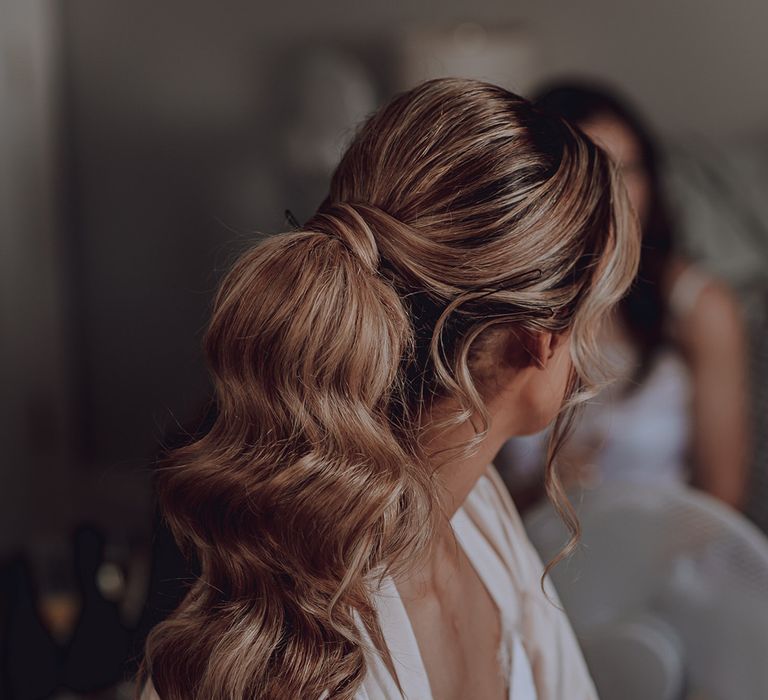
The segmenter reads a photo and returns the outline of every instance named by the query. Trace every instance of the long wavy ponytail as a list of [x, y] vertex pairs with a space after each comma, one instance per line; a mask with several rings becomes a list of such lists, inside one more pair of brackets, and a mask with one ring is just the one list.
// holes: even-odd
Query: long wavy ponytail
[[[397, 386], [398, 369], [413, 340], [405, 309], [394, 289], [376, 276], [378, 256], [372, 236], [359, 235], [366, 227], [346, 227], [326, 217], [328, 233], [295, 233], [271, 239], [242, 258], [222, 285], [205, 344], [219, 399], [219, 417], [209, 435], [174, 454], [174, 465], [163, 474], [164, 509], [177, 536], [195, 547], [204, 573], [175, 616], [152, 636], [148, 653], [161, 658], [152, 671], [163, 698], [319, 698], [324, 689], [336, 698], [361, 678], [365, 668], [355, 611], [375, 630], [365, 585], [380, 561], [396, 561], [400, 553], [429, 537], [429, 474], [388, 425], [387, 410], [401, 388]], [[194, 686], [178, 690], [164, 678], [197, 678]], [[168, 653], [179, 637], [194, 640], [184, 654]]]
[[[275, 236], [245, 253], [221, 285], [205, 344], [218, 402], [217, 422], [206, 436], [176, 452], [160, 476], [161, 505], [178, 541], [197, 555], [203, 571], [178, 610], [149, 636], [145, 666], [162, 700], [274, 698], [352, 698], [366, 671], [366, 654], [379, 653], [391, 665], [371, 597], [379, 576], [410, 565], [429, 543], [438, 518], [437, 487], [421, 438], [433, 402], [449, 396], [459, 407], [453, 422], [478, 419], [479, 438], [485, 425], [483, 359], [500, 328], [526, 332], [574, 330], [576, 385], [588, 387], [597, 319], [625, 292], [637, 262], [637, 237], [625, 199], [606, 156], [562, 121], [541, 116], [526, 101], [502, 89], [476, 81], [432, 81], [398, 97], [365, 123], [336, 170], [326, 202], [300, 230]], [[376, 649], [366, 649], [361, 630], [366, 629]]]

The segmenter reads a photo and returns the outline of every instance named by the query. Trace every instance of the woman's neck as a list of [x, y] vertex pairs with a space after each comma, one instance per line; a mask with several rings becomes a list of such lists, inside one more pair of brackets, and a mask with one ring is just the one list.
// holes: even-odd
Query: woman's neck
[[[435, 429], [427, 436], [426, 446], [435, 456], [432, 462], [440, 488], [438, 497], [441, 517], [433, 536], [430, 548], [419, 565], [397, 578], [396, 582], [401, 595], [407, 599], [419, 599], [428, 591], [437, 591], [439, 581], [451, 580], [460, 564], [456, 542], [450, 519], [462, 505], [480, 478], [485, 473], [503, 444], [510, 435], [499, 427], [503, 424], [500, 416], [490, 412], [488, 432], [476, 445], [469, 456], [463, 456], [460, 449], [477, 436], [474, 428], [469, 421], [448, 429]], [[445, 407], [439, 414], [435, 413], [431, 417], [436, 421], [450, 415]]]
[[476, 437], [475, 429], [468, 420], [457, 426], [440, 431], [428, 441], [428, 447], [436, 456], [432, 462], [439, 481], [443, 488], [440, 497], [442, 510], [447, 519], [451, 518], [464, 502], [481, 476], [485, 473], [504, 443], [509, 437], [508, 431], [504, 430], [500, 417], [489, 411], [489, 424], [487, 433], [467, 457], [460, 453], [456, 458], [450, 456], [458, 447], [462, 447]]

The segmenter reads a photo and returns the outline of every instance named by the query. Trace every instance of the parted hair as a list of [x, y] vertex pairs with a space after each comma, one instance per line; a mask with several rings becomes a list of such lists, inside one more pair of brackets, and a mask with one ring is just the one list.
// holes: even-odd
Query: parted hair
[[[427, 82], [395, 98], [364, 122], [332, 176], [329, 193], [315, 215], [298, 229], [270, 237], [243, 254], [220, 286], [204, 345], [216, 392], [218, 415], [209, 433], [175, 452], [158, 476], [163, 513], [180, 544], [197, 557], [202, 571], [178, 609], [150, 634], [143, 668], [163, 700], [352, 698], [366, 674], [366, 654], [379, 652], [392, 668], [373, 605], [372, 590], [381, 575], [406, 570], [428, 545], [440, 514], [433, 460], [422, 439], [435, 403], [450, 399], [452, 425], [472, 420], [479, 441], [488, 425], [484, 401], [500, 336], [512, 332], [523, 344], [538, 331], [571, 332], [572, 382], [551, 448], [552, 456], [565, 429], [570, 407], [598, 382], [597, 323], [626, 292], [636, 269], [639, 243], [634, 217], [613, 168], [603, 152], [563, 120], [540, 114], [526, 99], [479, 80], [444, 79]], [[575, 534], [577, 529], [550, 458], [547, 487]], [[376, 649], [367, 649], [362, 630], [368, 632]]]

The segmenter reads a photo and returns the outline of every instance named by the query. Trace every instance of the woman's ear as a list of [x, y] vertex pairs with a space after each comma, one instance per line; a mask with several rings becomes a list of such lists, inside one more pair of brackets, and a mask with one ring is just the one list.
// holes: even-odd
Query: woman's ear
[[545, 331], [531, 331], [512, 328], [507, 336], [504, 349], [504, 358], [508, 366], [518, 369], [529, 367], [534, 367], [544, 370], [567, 334]]
[[548, 331], [539, 331], [532, 335], [532, 348], [536, 366], [540, 369], [546, 369], [550, 361], [566, 335], [561, 333], [555, 333]]

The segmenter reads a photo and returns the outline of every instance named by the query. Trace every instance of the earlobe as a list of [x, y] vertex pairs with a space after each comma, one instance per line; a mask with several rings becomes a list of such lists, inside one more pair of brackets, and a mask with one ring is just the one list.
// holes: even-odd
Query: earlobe
[[552, 358], [556, 344], [554, 334], [547, 331], [541, 331], [535, 335], [535, 354], [536, 366], [540, 369], [545, 369], [550, 359]]
[[548, 359], [551, 359], [555, 354], [564, 339], [565, 335], [561, 333], [549, 333], [549, 346]]

